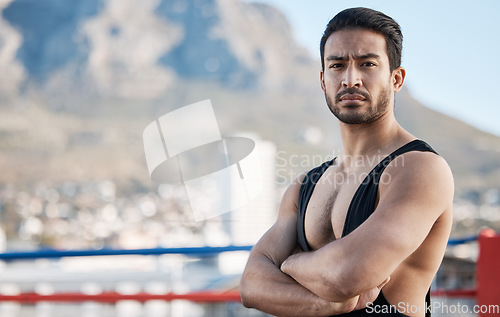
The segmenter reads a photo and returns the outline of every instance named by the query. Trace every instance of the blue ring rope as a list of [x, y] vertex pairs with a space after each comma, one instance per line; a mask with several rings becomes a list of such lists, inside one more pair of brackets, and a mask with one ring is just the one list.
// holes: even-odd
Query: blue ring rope
[[475, 241], [479, 238], [478, 237], [477, 234], [476, 236], [471, 236], [463, 238], [451, 239], [449, 239], [448, 244], [448, 246], [453, 246], [457, 245], [464, 244]]
[[227, 246], [225, 247], [198, 247], [176, 248], [162, 248], [140, 249], [122, 250], [124, 249], [113, 249], [107, 248], [96, 250], [66, 250], [44, 249], [28, 252], [16, 252], [0, 253], [0, 260], [22, 260], [42, 258], [53, 258], [87, 256], [125, 255], [151, 255], [174, 254], [183, 254], [200, 256], [213, 255], [223, 252], [236, 251], [249, 251], [254, 246]]
[[[174, 254], [183, 254], [195, 256], [205, 256], [217, 254], [222, 252], [241, 251], [250, 251], [253, 246], [227, 246], [225, 247], [195, 247], [173, 248], [132, 249], [128, 250], [107, 248], [96, 250], [67, 250], [41, 249], [36, 251], [24, 252], [14, 252], [0, 253], [0, 260], [8, 261], [17, 260], [26, 260], [42, 258], [51, 258], [74, 257], [121, 255], [151, 255]], [[448, 240], [448, 246], [453, 246], [472, 242], [477, 240], [478, 236], [470, 236], [465, 238], [453, 239]]]

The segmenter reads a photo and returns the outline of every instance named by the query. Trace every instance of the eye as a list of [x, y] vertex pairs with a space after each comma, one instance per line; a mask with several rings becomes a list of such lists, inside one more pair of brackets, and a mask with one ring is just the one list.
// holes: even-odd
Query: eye
[[339, 63], [336, 63], [332, 64], [328, 67], [330, 68], [337, 69], [343, 67], [343, 64]]
[[361, 65], [367, 67], [373, 67], [377, 65], [372, 62], [365, 62]]

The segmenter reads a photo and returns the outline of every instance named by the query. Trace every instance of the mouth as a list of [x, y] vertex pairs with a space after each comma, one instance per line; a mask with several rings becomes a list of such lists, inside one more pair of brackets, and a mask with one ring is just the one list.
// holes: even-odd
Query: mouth
[[367, 99], [363, 96], [358, 94], [345, 94], [340, 97], [340, 101], [347, 102], [365, 101]]

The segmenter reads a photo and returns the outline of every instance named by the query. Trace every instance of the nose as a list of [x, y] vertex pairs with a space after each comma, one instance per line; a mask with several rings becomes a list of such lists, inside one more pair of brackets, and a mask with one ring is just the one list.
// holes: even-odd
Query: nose
[[344, 76], [342, 82], [342, 86], [346, 88], [355, 87], [360, 87], [362, 82], [361, 79], [359, 70], [357, 70], [355, 66], [349, 65], [346, 70], [345, 69]]

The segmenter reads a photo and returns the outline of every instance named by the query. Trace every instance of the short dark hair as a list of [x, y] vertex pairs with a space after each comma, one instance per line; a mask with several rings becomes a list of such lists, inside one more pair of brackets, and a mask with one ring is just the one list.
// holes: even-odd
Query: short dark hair
[[390, 67], [391, 72], [401, 65], [403, 35], [399, 25], [395, 20], [381, 12], [367, 8], [359, 7], [346, 9], [340, 12], [333, 18], [329, 22], [321, 39], [320, 45], [321, 61], [323, 71], [324, 69], [324, 55], [325, 45], [330, 35], [335, 32], [344, 29], [365, 29], [379, 33], [385, 37], [387, 54], [389, 59]]

